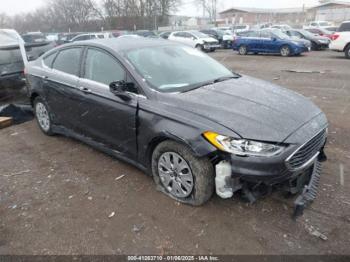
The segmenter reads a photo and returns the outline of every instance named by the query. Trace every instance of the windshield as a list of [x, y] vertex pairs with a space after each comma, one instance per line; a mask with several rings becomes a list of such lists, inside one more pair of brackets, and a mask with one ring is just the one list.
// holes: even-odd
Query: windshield
[[289, 39], [290, 37], [286, 34], [279, 30], [273, 30], [272, 32], [274, 35], [280, 39]]
[[125, 55], [127, 59], [136, 69], [141, 75], [151, 86], [153, 88], [161, 92], [184, 92], [198, 87], [203, 84], [208, 83], [220, 78], [238, 77], [235, 74], [219, 63], [205, 54], [192, 48], [183, 46], [161, 46], [157, 47], [144, 48], [127, 51]]
[[320, 22], [319, 25], [322, 26], [329, 26], [329, 23], [327, 22]]
[[316, 36], [308, 31], [304, 30], [300, 30], [300, 33], [305, 36], [310, 38], [314, 38], [312, 37]]

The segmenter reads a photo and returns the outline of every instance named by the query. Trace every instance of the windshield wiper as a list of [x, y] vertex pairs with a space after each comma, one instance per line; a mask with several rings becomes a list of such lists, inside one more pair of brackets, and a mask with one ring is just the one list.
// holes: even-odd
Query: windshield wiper
[[210, 85], [221, 82], [226, 81], [232, 79], [237, 79], [241, 77], [241, 75], [237, 74], [236, 74], [233, 76], [221, 77], [213, 80], [211, 81], [205, 82], [197, 85], [190, 89], [182, 91], [182, 93], [185, 93], [202, 87]]
[[213, 83], [217, 83], [226, 81], [232, 79], [237, 79], [241, 77], [240, 75], [237, 75], [235, 76], [221, 77], [214, 80]]

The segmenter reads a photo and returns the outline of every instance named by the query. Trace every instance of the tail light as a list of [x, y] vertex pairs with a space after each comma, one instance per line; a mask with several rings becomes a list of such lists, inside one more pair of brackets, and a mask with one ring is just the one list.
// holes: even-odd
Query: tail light
[[337, 40], [338, 39], [340, 35], [338, 34], [333, 34], [331, 38], [333, 41]]

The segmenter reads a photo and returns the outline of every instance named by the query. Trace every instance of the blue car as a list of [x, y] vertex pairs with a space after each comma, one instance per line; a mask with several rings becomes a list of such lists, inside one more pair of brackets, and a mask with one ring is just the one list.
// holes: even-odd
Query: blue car
[[311, 45], [310, 41], [305, 40], [301, 39], [293, 39], [281, 31], [277, 29], [264, 29], [257, 31], [250, 31], [240, 36], [234, 41], [233, 46], [233, 50], [238, 51], [240, 55], [246, 55], [249, 53], [254, 53], [256, 54], [261, 53], [280, 54], [284, 57], [295, 55], [299, 55], [304, 52], [309, 52], [311, 49]]

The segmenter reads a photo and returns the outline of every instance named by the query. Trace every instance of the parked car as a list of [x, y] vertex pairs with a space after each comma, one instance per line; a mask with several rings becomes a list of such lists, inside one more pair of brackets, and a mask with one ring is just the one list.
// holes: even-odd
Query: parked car
[[328, 29], [318, 28], [310, 28], [305, 30], [315, 35], [320, 36], [326, 37], [330, 39], [332, 39], [334, 33], [330, 31], [326, 30]]
[[51, 42], [55, 42], [59, 40], [59, 34], [57, 33], [50, 33], [46, 34], [46, 40]]
[[246, 55], [250, 53], [271, 53], [280, 54], [285, 57], [293, 55], [299, 55], [304, 52], [307, 52], [311, 50], [311, 46], [310, 41], [292, 39], [287, 35], [277, 29], [262, 29], [264, 30], [251, 31], [244, 36], [240, 36], [235, 39], [233, 46], [233, 50], [237, 50], [240, 55]]
[[73, 33], [60, 33], [58, 36], [58, 40], [56, 41], [57, 45], [61, 45], [66, 43], [70, 43], [71, 40], [75, 37], [81, 34], [82, 33], [78, 33], [77, 32]]
[[168, 39], [171, 33], [171, 31], [166, 31], [168, 32], [163, 32], [159, 34], [160, 37], [164, 39]]
[[350, 21], [344, 21], [339, 27], [337, 31], [340, 32], [349, 32], [350, 30]]
[[15, 87], [24, 85], [23, 66], [24, 68], [23, 60], [19, 46], [19, 39], [17, 38], [17, 34], [15, 35], [13, 30], [7, 30], [1, 29], [0, 32], [0, 89], [5, 87], [9, 87], [13, 86]]
[[316, 28], [327, 28], [332, 26], [332, 23], [331, 23], [327, 21], [313, 21], [311, 22], [307, 25], [303, 27], [303, 29]]
[[280, 25], [272, 25], [271, 28], [278, 29], [283, 30], [281, 31], [292, 29], [292, 27], [286, 24], [282, 24]]
[[341, 32], [338, 32], [334, 34], [333, 40], [330, 45], [330, 49], [334, 51], [343, 52], [345, 53], [346, 58], [350, 59], [350, 31], [345, 31]]
[[112, 33], [88, 33], [86, 34], [81, 34], [76, 36], [70, 40], [70, 42], [83, 41], [94, 39], [101, 39], [114, 37], [110, 34]]
[[328, 37], [318, 36], [313, 34], [308, 31], [301, 29], [288, 29], [290, 30], [286, 30], [285, 32], [288, 36], [297, 38], [298, 39], [305, 39], [311, 42], [311, 46], [312, 50], [318, 50], [325, 49], [329, 48], [329, 45], [331, 41]]
[[[24, 60], [34, 60], [47, 51], [53, 48], [52, 44], [46, 42], [32, 43], [24, 43], [20, 36], [16, 31], [12, 30], [4, 29], [0, 29], [0, 87], [18, 87], [24, 85], [24, 77], [23, 73], [24, 69]], [[23, 47], [23, 54], [20, 49], [20, 45], [24, 46]]]
[[297, 211], [305, 204], [315, 198], [320, 177], [321, 161], [325, 161], [324, 148], [326, 142], [328, 122], [324, 113], [308, 99], [296, 93], [261, 80], [236, 74], [205, 54], [186, 46], [169, 41], [146, 39], [130, 42], [127, 37], [75, 43], [52, 50], [36, 61], [29, 63], [26, 73], [30, 98], [40, 128], [46, 135], [61, 134], [75, 138], [134, 165], [150, 174], [161, 191], [180, 202], [192, 205], [202, 205], [210, 199], [215, 190], [221, 198], [231, 198], [235, 192], [241, 191], [252, 196], [262, 189], [277, 187], [293, 194], [301, 193], [296, 203]]
[[228, 32], [229, 31], [225, 31], [218, 29], [205, 29], [199, 31], [219, 41], [219, 45], [220, 44], [222, 48], [232, 48], [232, 45], [234, 38], [233, 34]]
[[154, 31], [146, 30], [139, 30], [132, 33], [143, 37], [150, 38], [159, 38], [159, 37]]
[[31, 33], [23, 34], [21, 36], [25, 43], [43, 43], [48, 42], [45, 35], [43, 33], [39, 32], [29, 32]]
[[207, 51], [214, 52], [216, 49], [221, 47], [218, 40], [215, 39], [207, 35], [195, 30], [191, 30], [193, 31], [180, 31], [171, 33], [169, 37], [168, 38], [169, 40], [181, 43], [203, 51]]

